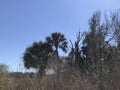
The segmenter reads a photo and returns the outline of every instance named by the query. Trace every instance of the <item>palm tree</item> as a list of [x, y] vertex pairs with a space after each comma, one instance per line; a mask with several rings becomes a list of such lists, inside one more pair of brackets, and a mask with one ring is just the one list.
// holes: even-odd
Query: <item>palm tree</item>
[[44, 43], [41, 41], [39, 42], [34, 42], [30, 47], [26, 48], [26, 52], [25, 50], [23, 58], [24, 64], [24, 65], [27, 69], [32, 68], [38, 69], [38, 72], [41, 76], [45, 70], [47, 63], [48, 60], [51, 52], [52, 52], [52, 49], [50, 45], [46, 43]]
[[52, 33], [50, 37], [46, 37], [46, 42], [51, 45], [52, 49], [53, 47], [54, 52], [57, 57], [58, 59], [59, 57], [58, 49], [60, 49], [66, 53], [67, 51], [67, 43], [66, 39], [64, 35], [58, 32], [54, 32], [56, 33]]

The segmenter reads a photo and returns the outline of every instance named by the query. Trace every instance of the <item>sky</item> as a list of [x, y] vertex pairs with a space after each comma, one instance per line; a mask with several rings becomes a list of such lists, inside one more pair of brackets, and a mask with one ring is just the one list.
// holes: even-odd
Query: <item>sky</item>
[[[44, 41], [46, 36], [48, 36], [53, 32], [59, 32], [64, 33], [69, 42], [70, 39], [74, 41], [76, 37], [76, 33], [80, 30], [81, 32], [84, 31], [88, 30], [88, 21], [89, 19], [95, 11], [100, 10], [101, 12], [113, 10], [116, 10], [120, 8], [120, 0], [0, 0], [0, 50], [0, 64], [5, 64], [9, 66], [10, 71], [26, 71], [23, 66], [23, 62], [22, 60], [23, 54], [26, 48], [36, 41]], [[66, 55], [63, 53], [61, 53], [61, 55]]]

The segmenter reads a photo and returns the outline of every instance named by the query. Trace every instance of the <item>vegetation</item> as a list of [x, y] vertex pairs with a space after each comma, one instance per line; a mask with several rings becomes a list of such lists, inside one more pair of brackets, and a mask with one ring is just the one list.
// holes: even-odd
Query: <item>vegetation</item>
[[40, 76], [44, 73], [47, 63], [47, 62], [52, 51], [52, 49], [50, 45], [46, 43], [44, 43], [41, 41], [39, 42], [34, 42], [33, 45], [27, 48], [24, 54], [23, 59], [25, 67], [29, 69], [30, 67], [38, 69], [38, 71], [40, 75]]
[[46, 39], [47, 43], [51, 45], [51, 46], [54, 51], [54, 53], [58, 58], [59, 56], [58, 50], [59, 48], [62, 49], [66, 54], [67, 50], [67, 42], [65, 37], [64, 34], [63, 34], [56, 32], [54, 33], [52, 33], [50, 37], [46, 37]]
[[[74, 43], [70, 40], [71, 45], [70, 50], [70, 52], [68, 52], [68, 56], [64, 57], [60, 57], [59, 53], [59, 49], [63, 49], [61, 50], [66, 53], [68, 48], [67, 43], [68, 43], [66, 38], [64, 34], [57, 32], [51, 34], [51, 36], [47, 36], [44, 42], [43, 41], [35, 42], [30, 46], [26, 48], [26, 49], [23, 56], [24, 65], [27, 69], [32, 68], [38, 69], [38, 73], [22, 73], [18, 75], [22, 76], [22, 75], [27, 77], [16, 77], [13, 75], [9, 74], [4, 78], [8, 78], [4, 84], [0, 83], [0, 90], [119, 90], [120, 88], [119, 84], [120, 82], [119, 78], [120, 78], [120, 46], [120, 13], [119, 11], [111, 13], [112, 14], [108, 17], [109, 16], [105, 15], [104, 19], [101, 19], [101, 13], [97, 10], [92, 16], [89, 21], [89, 31], [81, 33], [82, 32], [78, 32], [77, 35], [76, 41]], [[52, 74], [47, 74], [47, 68], [49, 72], [52, 69], [54, 73]], [[6, 88], [1, 86], [5, 86], [3, 84], [7, 85]], [[53, 69], [52, 67], [56, 68], [58, 69]], [[59, 61], [56, 63], [54, 62]], [[6, 68], [5, 70], [2, 71], [6, 71]], [[0, 80], [2, 80], [1, 77]]]

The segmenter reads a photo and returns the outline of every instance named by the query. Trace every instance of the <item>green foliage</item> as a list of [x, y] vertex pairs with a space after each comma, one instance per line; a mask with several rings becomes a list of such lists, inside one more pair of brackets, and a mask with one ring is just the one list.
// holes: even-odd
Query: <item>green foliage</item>
[[[77, 71], [83, 74], [88, 75], [92, 84], [96, 83], [96, 85], [97, 89], [104, 90], [104, 86], [103, 82], [106, 83], [107, 81], [107, 76], [111, 77], [112, 73], [115, 72], [116, 64], [118, 69], [118, 67], [120, 58], [120, 44], [119, 46], [120, 38], [119, 40], [120, 32], [120, 24], [119, 15], [115, 13], [112, 13], [111, 17], [109, 18], [105, 16], [105, 18], [101, 20], [101, 13], [98, 11], [94, 13], [93, 14], [89, 21], [89, 31], [81, 33], [80, 32], [77, 34], [77, 38], [75, 42], [73, 44], [71, 40], [71, 50], [69, 53], [68, 57], [66, 58], [62, 61], [62, 59], [57, 62], [55, 62], [56, 59], [59, 59], [59, 50], [60, 48], [63, 52], [67, 52], [67, 41], [64, 35], [58, 32], [53, 33], [49, 36], [47, 36], [45, 42], [36, 42], [32, 45], [26, 49], [23, 59], [25, 67], [29, 69], [30, 68], [36, 68], [42, 76], [44, 72], [49, 62], [50, 64], [50, 70], [51, 68], [57, 71], [58, 72], [53, 74], [57, 77], [58, 83], [60, 80], [60, 76], [63, 72], [64, 73], [68, 72], [67, 70], [71, 70], [69, 72], [73, 72], [72, 73]], [[56, 56], [55, 57], [51, 59], [52, 55]], [[65, 68], [66, 64], [67, 62], [67, 69]], [[47, 61], [51, 58], [50, 62]], [[114, 42], [114, 43], [112, 42], [113, 40]], [[106, 81], [103, 80], [105, 79]]]
[[52, 33], [50, 37], [46, 37], [46, 42], [41, 42], [43, 41], [38, 42], [34, 42], [30, 47], [26, 48], [25, 52], [24, 53], [23, 59], [24, 63], [24, 65], [27, 69], [31, 68], [35, 68], [39, 70], [38, 71], [40, 74], [41, 76], [45, 71], [46, 66], [47, 68], [48, 60], [52, 57], [53, 53], [59, 57], [58, 50], [59, 48], [63, 50], [65, 53], [67, 50], [67, 42], [65, 36], [63, 34], [55, 32], [56, 33]]
[[67, 42], [65, 37], [64, 34], [58, 33], [60, 32], [54, 32], [56, 33], [52, 33], [51, 36], [47, 37], [46, 38], [46, 42], [50, 44], [54, 51], [57, 56], [58, 58], [59, 56], [58, 49], [60, 48], [62, 50], [66, 53], [67, 51]]
[[44, 71], [47, 64], [47, 62], [52, 51], [52, 49], [50, 45], [46, 43], [40, 42], [35, 42], [32, 44], [33, 45], [27, 48], [26, 47], [26, 52], [25, 50], [23, 58], [24, 64], [24, 66], [29, 69], [30, 68], [35, 68], [40, 70], [38, 71], [42, 73]]

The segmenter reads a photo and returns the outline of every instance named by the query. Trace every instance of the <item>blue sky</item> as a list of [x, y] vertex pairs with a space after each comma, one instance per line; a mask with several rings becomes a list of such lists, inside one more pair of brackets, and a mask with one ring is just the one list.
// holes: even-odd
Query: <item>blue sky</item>
[[32, 44], [34, 41], [38, 41], [43, 40], [44, 42], [44, 38], [48, 35], [53, 32], [60, 32], [65, 34], [69, 42], [69, 39], [75, 40], [75, 36], [79, 29], [83, 31], [88, 29], [88, 20], [91, 16], [94, 11], [99, 10], [102, 12], [111, 10], [115, 10], [119, 8], [120, 8], [120, 1], [118, 0], [0, 0], [0, 42], [1, 40], [0, 47], [0, 63], [9, 65], [11, 71], [21, 71], [23, 70], [22, 61], [23, 52], [25, 51], [25, 48]]

